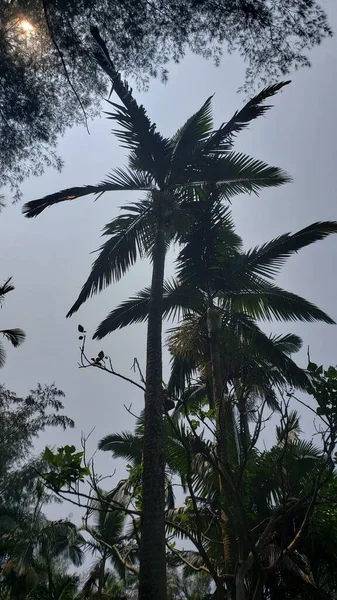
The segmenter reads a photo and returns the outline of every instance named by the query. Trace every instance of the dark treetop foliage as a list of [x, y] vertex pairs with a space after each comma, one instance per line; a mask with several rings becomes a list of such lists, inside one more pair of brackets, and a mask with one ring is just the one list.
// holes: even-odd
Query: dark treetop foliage
[[308, 65], [307, 51], [331, 34], [325, 12], [315, 0], [131, 0], [111, 2], [104, 0], [1, 0], [0, 6], [0, 186], [10, 186], [18, 196], [18, 185], [30, 174], [41, 174], [46, 166], [61, 167], [62, 162], [54, 151], [57, 139], [67, 128], [84, 120], [97, 110], [99, 100], [106, 91], [105, 81], [90, 53], [90, 25], [97, 25], [103, 37], [107, 40], [117, 67], [145, 82], [149, 77], [159, 75], [164, 79], [167, 75], [165, 67], [169, 60], [180, 61], [187, 49], [219, 61], [223, 47], [229, 51], [239, 51], [247, 62], [246, 85], [250, 86], [260, 80], [268, 81], [297, 67]]

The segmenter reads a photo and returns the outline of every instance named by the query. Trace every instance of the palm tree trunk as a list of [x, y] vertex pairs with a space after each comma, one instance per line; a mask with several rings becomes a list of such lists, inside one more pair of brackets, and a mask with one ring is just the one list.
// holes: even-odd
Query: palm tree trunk
[[142, 529], [140, 555], [139, 600], [166, 600], [166, 565], [165, 542], [165, 467], [163, 441], [163, 404], [162, 381], [162, 304], [165, 258], [166, 250], [165, 241], [164, 220], [160, 215], [157, 219], [157, 228], [153, 252], [153, 265], [150, 306], [148, 322], [145, 406], [144, 433], [143, 475], [142, 486]]
[[106, 551], [104, 548], [101, 562], [99, 568], [99, 573], [98, 586], [97, 595], [98, 599], [101, 599], [104, 587], [105, 579], [105, 573], [106, 555]]
[[251, 442], [251, 438], [249, 429], [247, 409], [247, 404], [245, 398], [239, 400], [238, 405], [240, 425], [240, 437], [244, 456], [249, 448]]
[[[221, 329], [221, 315], [216, 308], [209, 306], [207, 313], [207, 322], [208, 334], [210, 345], [210, 353], [212, 369], [213, 391], [214, 404], [216, 411], [216, 427], [217, 449], [219, 464], [221, 472], [219, 475], [219, 489], [221, 500], [224, 503], [226, 486], [223, 474], [229, 461], [229, 422], [228, 405], [224, 400], [224, 384], [222, 376], [220, 347], [219, 338], [219, 333]], [[229, 531], [229, 523], [228, 516], [223, 508], [221, 510], [221, 525], [224, 563], [226, 575], [232, 572], [232, 562]]]
[[53, 590], [53, 577], [51, 563], [49, 556], [47, 559], [47, 567], [48, 587], [48, 598], [49, 600], [53, 600], [54, 595]]

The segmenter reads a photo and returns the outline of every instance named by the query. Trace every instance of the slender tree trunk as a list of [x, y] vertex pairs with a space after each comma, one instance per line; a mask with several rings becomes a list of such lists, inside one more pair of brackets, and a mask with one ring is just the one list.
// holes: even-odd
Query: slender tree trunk
[[226, 600], [226, 591], [222, 583], [223, 582], [218, 582], [216, 586], [216, 591], [215, 596], [216, 600]]
[[146, 387], [145, 398], [144, 439], [142, 497], [142, 529], [140, 555], [139, 600], [166, 600], [166, 564], [165, 541], [165, 467], [163, 441], [163, 404], [162, 381], [162, 304], [165, 258], [166, 253], [164, 223], [159, 214], [157, 218], [157, 228], [153, 253], [153, 267], [147, 339]]
[[[221, 330], [221, 315], [215, 307], [209, 306], [207, 313], [207, 322], [208, 334], [210, 345], [210, 352], [212, 369], [213, 391], [213, 395], [216, 412], [216, 427], [217, 449], [219, 464], [223, 473], [229, 461], [229, 438], [228, 434], [229, 422], [228, 406], [224, 400], [224, 384], [222, 376], [220, 347], [219, 334]], [[228, 516], [223, 508], [221, 510], [221, 524], [224, 562], [226, 575], [232, 573], [232, 563]], [[223, 475], [219, 474], [219, 490], [222, 503], [225, 499], [226, 486]]]
[[106, 554], [105, 550], [103, 550], [103, 554], [101, 562], [99, 568], [99, 575], [98, 586], [97, 595], [99, 599], [101, 598], [104, 587], [105, 579], [105, 570], [106, 558]]
[[48, 598], [49, 600], [53, 600], [54, 595], [53, 590], [53, 577], [51, 563], [49, 556], [47, 559], [47, 567], [48, 587]]
[[241, 442], [244, 454], [246, 453], [249, 447], [251, 442], [251, 438], [249, 428], [246, 401], [245, 399], [241, 399], [238, 403], [238, 408], [240, 416], [240, 434]]

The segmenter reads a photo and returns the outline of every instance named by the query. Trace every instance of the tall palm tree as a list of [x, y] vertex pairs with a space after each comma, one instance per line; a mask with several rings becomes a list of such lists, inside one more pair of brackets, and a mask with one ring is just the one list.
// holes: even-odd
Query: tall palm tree
[[228, 200], [242, 192], [258, 192], [261, 188], [278, 186], [290, 180], [281, 170], [232, 151], [235, 134], [268, 109], [263, 102], [283, 87], [284, 83], [268, 87], [252, 100], [227, 123], [214, 130], [211, 114], [211, 97], [172, 138], [164, 138], [149, 119], [143, 106], [137, 104], [127, 83], [122, 81], [111, 60], [106, 47], [97, 30], [92, 29], [96, 43], [96, 57], [99, 64], [109, 76], [122, 105], [111, 102], [114, 111], [108, 116], [121, 127], [117, 135], [123, 146], [130, 151], [128, 169], [115, 169], [105, 181], [97, 185], [70, 188], [26, 204], [23, 210], [27, 217], [35, 217], [49, 206], [90, 194], [100, 195], [109, 191], [146, 191], [146, 198], [140, 202], [123, 207], [123, 213], [105, 227], [104, 234], [110, 238], [104, 245], [78, 298], [68, 314], [74, 313], [87, 298], [121, 277], [135, 262], [137, 258], [150, 257], [152, 262], [152, 274], [147, 337], [145, 411], [142, 536], [140, 570], [140, 600], [154, 600], [166, 598], [164, 515], [164, 489], [165, 485], [162, 434], [163, 399], [162, 380], [162, 310], [165, 257], [170, 242], [179, 241], [190, 219], [189, 210], [196, 200], [196, 191], [210, 185], [216, 187], [222, 200]]
[[[12, 329], [1, 329], [0, 332], [5, 338], [11, 342], [14, 347], [18, 347], [23, 342], [25, 338], [25, 334], [22, 329], [17, 328]], [[1, 306], [7, 294], [15, 289], [12, 283], [11, 284], [12, 279], [10, 277], [4, 284], [0, 285], [0, 306]], [[4, 366], [6, 357], [6, 353], [2, 343], [0, 341], [0, 368]]]
[[[233, 436], [233, 410], [228, 384], [237, 382], [238, 369], [248, 369], [247, 356], [251, 363], [251, 367], [261, 366], [261, 355], [264, 360], [263, 369], [267, 365], [278, 377], [294, 385], [305, 387], [307, 380], [305, 375], [288, 356], [290, 345], [292, 351], [299, 341], [289, 338], [281, 341], [287, 345], [286, 352], [281, 351], [280, 344], [263, 333], [253, 319], [301, 320], [306, 321], [321, 320], [328, 323], [334, 323], [331, 318], [305, 299], [281, 289], [272, 282], [281, 265], [292, 254], [300, 249], [337, 231], [337, 222], [316, 223], [293, 234], [287, 234], [248, 252], [243, 252], [241, 240], [235, 233], [229, 213], [219, 205], [218, 193], [211, 191], [206, 197], [203, 190], [204, 199], [194, 206], [194, 219], [190, 230], [185, 236], [185, 244], [178, 257], [178, 277], [176, 282], [164, 284], [163, 315], [174, 315], [180, 311], [183, 315], [182, 325], [174, 337], [175, 357], [173, 372], [181, 380], [181, 357], [185, 358], [186, 378], [202, 364], [210, 365], [212, 395], [217, 417], [218, 458], [223, 472], [230, 469], [230, 441]], [[150, 289], [145, 289], [112, 311], [99, 327], [94, 336], [100, 338], [115, 329], [147, 318], [150, 298]], [[223, 510], [223, 534], [226, 571], [231, 572], [233, 567], [227, 531], [228, 527], [226, 514]], [[243, 429], [247, 437], [248, 427], [244, 416], [247, 399], [242, 396], [240, 404]], [[227, 488], [224, 476], [220, 474], [220, 494]]]
[[[300, 249], [337, 231], [337, 222], [315, 223], [293, 234], [285, 234], [260, 247], [246, 252], [242, 251], [242, 242], [235, 232], [229, 211], [218, 206], [213, 193], [193, 208], [197, 211], [192, 229], [185, 239], [186, 243], [178, 257], [178, 276], [176, 281], [164, 283], [163, 316], [172, 317], [183, 315], [180, 326], [172, 331], [169, 344], [173, 355], [172, 372], [168, 390], [175, 395], [184, 389], [192, 374], [202, 367], [205, 375], [212, 378], [210, 402], [219, 410], [223, 402], [224, 392], [229, 383], [235, 384], [237, 393], [239, 380], [244, 375], [245, 394], [240, 394], [240, 407], [243, 416], [248, 391], [255, 393], [262, 384], [270, 399], [273, 395], [271, 386], [285, 384], [305, 388], [308, 381], [303, 371], [290, 360], [289, 355], [300, 348], [300, 341], [297, 336], [271, 337], [263, 333], [253, 320], [289, 320], [334, 322], [331, 318], [318, 308], [303, 298], [279, 288], [272, 282], [278, 271], [287, 258]], [[150, 290], [146, 288], [111, 312], [98, 328], [94, 337], [100, 339], [116, 329], [147, 318], [149, 308]], [[228, 415], [220, 420], [229, 424], [231, 420]], [[247, 426], [242, 420], [243, 428], [247, 431]]]

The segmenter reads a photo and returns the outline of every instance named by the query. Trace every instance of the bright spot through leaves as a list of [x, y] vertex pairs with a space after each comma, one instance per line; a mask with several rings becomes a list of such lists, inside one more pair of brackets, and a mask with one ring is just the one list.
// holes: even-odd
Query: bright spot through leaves
[[28, 35], [32, 33], [34, 29], [33, 25], [28, 21], [27, 20], [24, 20], [20, 21], [20, 28], [24, 33]]

